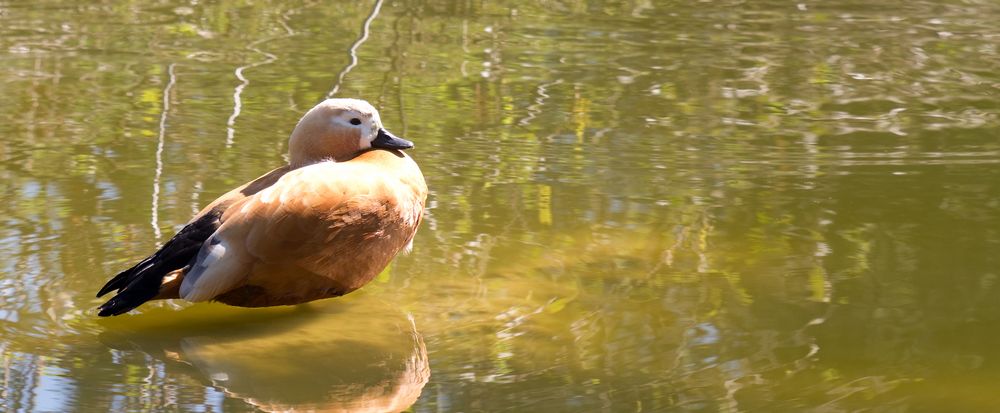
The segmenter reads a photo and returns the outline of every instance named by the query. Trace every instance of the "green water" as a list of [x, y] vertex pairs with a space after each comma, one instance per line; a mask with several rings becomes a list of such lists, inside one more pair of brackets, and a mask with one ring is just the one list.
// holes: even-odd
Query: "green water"
[[[988, 0], [895, 2], [655, 1], [433, 2], [163, 2], [0, 1], [0, 407], [6, 411], [202, 411], [410, 409], [415, 412], [642, 411], [1000, 411], [1000, 106], [1000, 4]], [[417, 143], [412, 153], [432, 190], [413, 254], [400, 257], [372, 284], [346, 297], [296, 307], [250, 310], [211, 304], [157, 303], [111, 320], [96, 318], [94, 294], [107, 278], [155, 249], [214, 197], [283, 163], [287, 137], [300, 114], [329, 94], [371, 100], [390, 130]]]

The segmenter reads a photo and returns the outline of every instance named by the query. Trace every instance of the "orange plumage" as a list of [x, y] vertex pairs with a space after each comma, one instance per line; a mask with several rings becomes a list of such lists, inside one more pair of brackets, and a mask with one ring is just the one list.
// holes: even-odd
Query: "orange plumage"
[[329, 99], [312, 108], [299, 122], [289, 140], [290, 163], [233, 190], [209, 204], [156, 253], [110, 280], [97, 296], [115, 290], [119, 293], [100, 308], [100, 316], [119, 315], [151, 299], [182, 298], [192, 301], [216, 300], [231, 305], [253, 307], [294, 304], [346, 294], [368, 283], [412, 242], [423, 213], [427, 189], [418, 165], [402, 151], [413, 145], [384, 131], [376, 110], [367, 102], [351, 99]]

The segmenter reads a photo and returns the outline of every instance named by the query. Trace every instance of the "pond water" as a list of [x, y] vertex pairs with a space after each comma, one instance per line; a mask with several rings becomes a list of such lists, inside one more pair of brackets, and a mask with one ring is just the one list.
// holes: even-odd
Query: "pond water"
[[[535, 411], [995, 411], [1000, 409], [1000, 84], [1000, 3], [985, 0], [896, 2], [745, 1], [337, 2], [73, 2], [0, 0], [0, 406], [7, 411], [223, 411], [286, 410], [458, 412]], [[152, 303], [114, 319], [97, 319], [94, 294], [107, 278], [151, 252], [214, 197], [283, 163], [287, 136], [304, 111], [326, 96], [364, 98], [376, 104], [388, 129], [417, 143], [412, 153], [430, 186], [427, 215], [411, 255], [401, 256], [369, 286], [347, 296], [296, 307], [241, 309], [214, 304]]]

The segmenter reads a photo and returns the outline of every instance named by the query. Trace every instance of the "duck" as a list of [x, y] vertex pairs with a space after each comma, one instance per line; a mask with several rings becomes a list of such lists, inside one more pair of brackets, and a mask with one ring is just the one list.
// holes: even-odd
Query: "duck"
[[321, 299], [340, 296], [361, 288], [384, 270], [399, 252], [409, 252], [423, 215], [428, 190], [419, 166], [403, 151], [413, 148], [414, 144], [385, 130], [376, 108], [361, 99], [335, 98], [322, 101], [303, 115], [288, 138], [288, 163], [230, 191], [209, 203], [156, 252], [111, 278], [97, 293], [98, 298], [113, 291], [115, 295], [97, 308], [99, 317], [122, 315], [151, 300], [182, 299], [191, 302], [215, 301], [238, 307], [264, 307], [300, 304]]

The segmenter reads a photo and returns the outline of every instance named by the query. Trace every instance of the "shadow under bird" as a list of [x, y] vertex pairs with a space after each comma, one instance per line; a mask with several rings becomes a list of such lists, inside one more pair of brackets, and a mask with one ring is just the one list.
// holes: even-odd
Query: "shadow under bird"
[[254, 307], [289, 305], [346, 294], [367, 284], [401, 251], [410, 249], [424, 210], [427, 188], [419, 166], [401, 150], [412, 148], [413, 143], [388, 133], [383, 127], [376, 109], [366, 101], [354, 99], [327, 99], [308, 111], [297, 124], [289, 139], [289, 164], [278, 168], [217, 198], [202, 210], [162, 248], [110, 280], [98, 293], [99, 297], [116, 290], [116, 295], [98, 308], [100, 317], [124, 314], [149, 300], [179, 298], [194, 302], [217, 301], [235, 306]]

